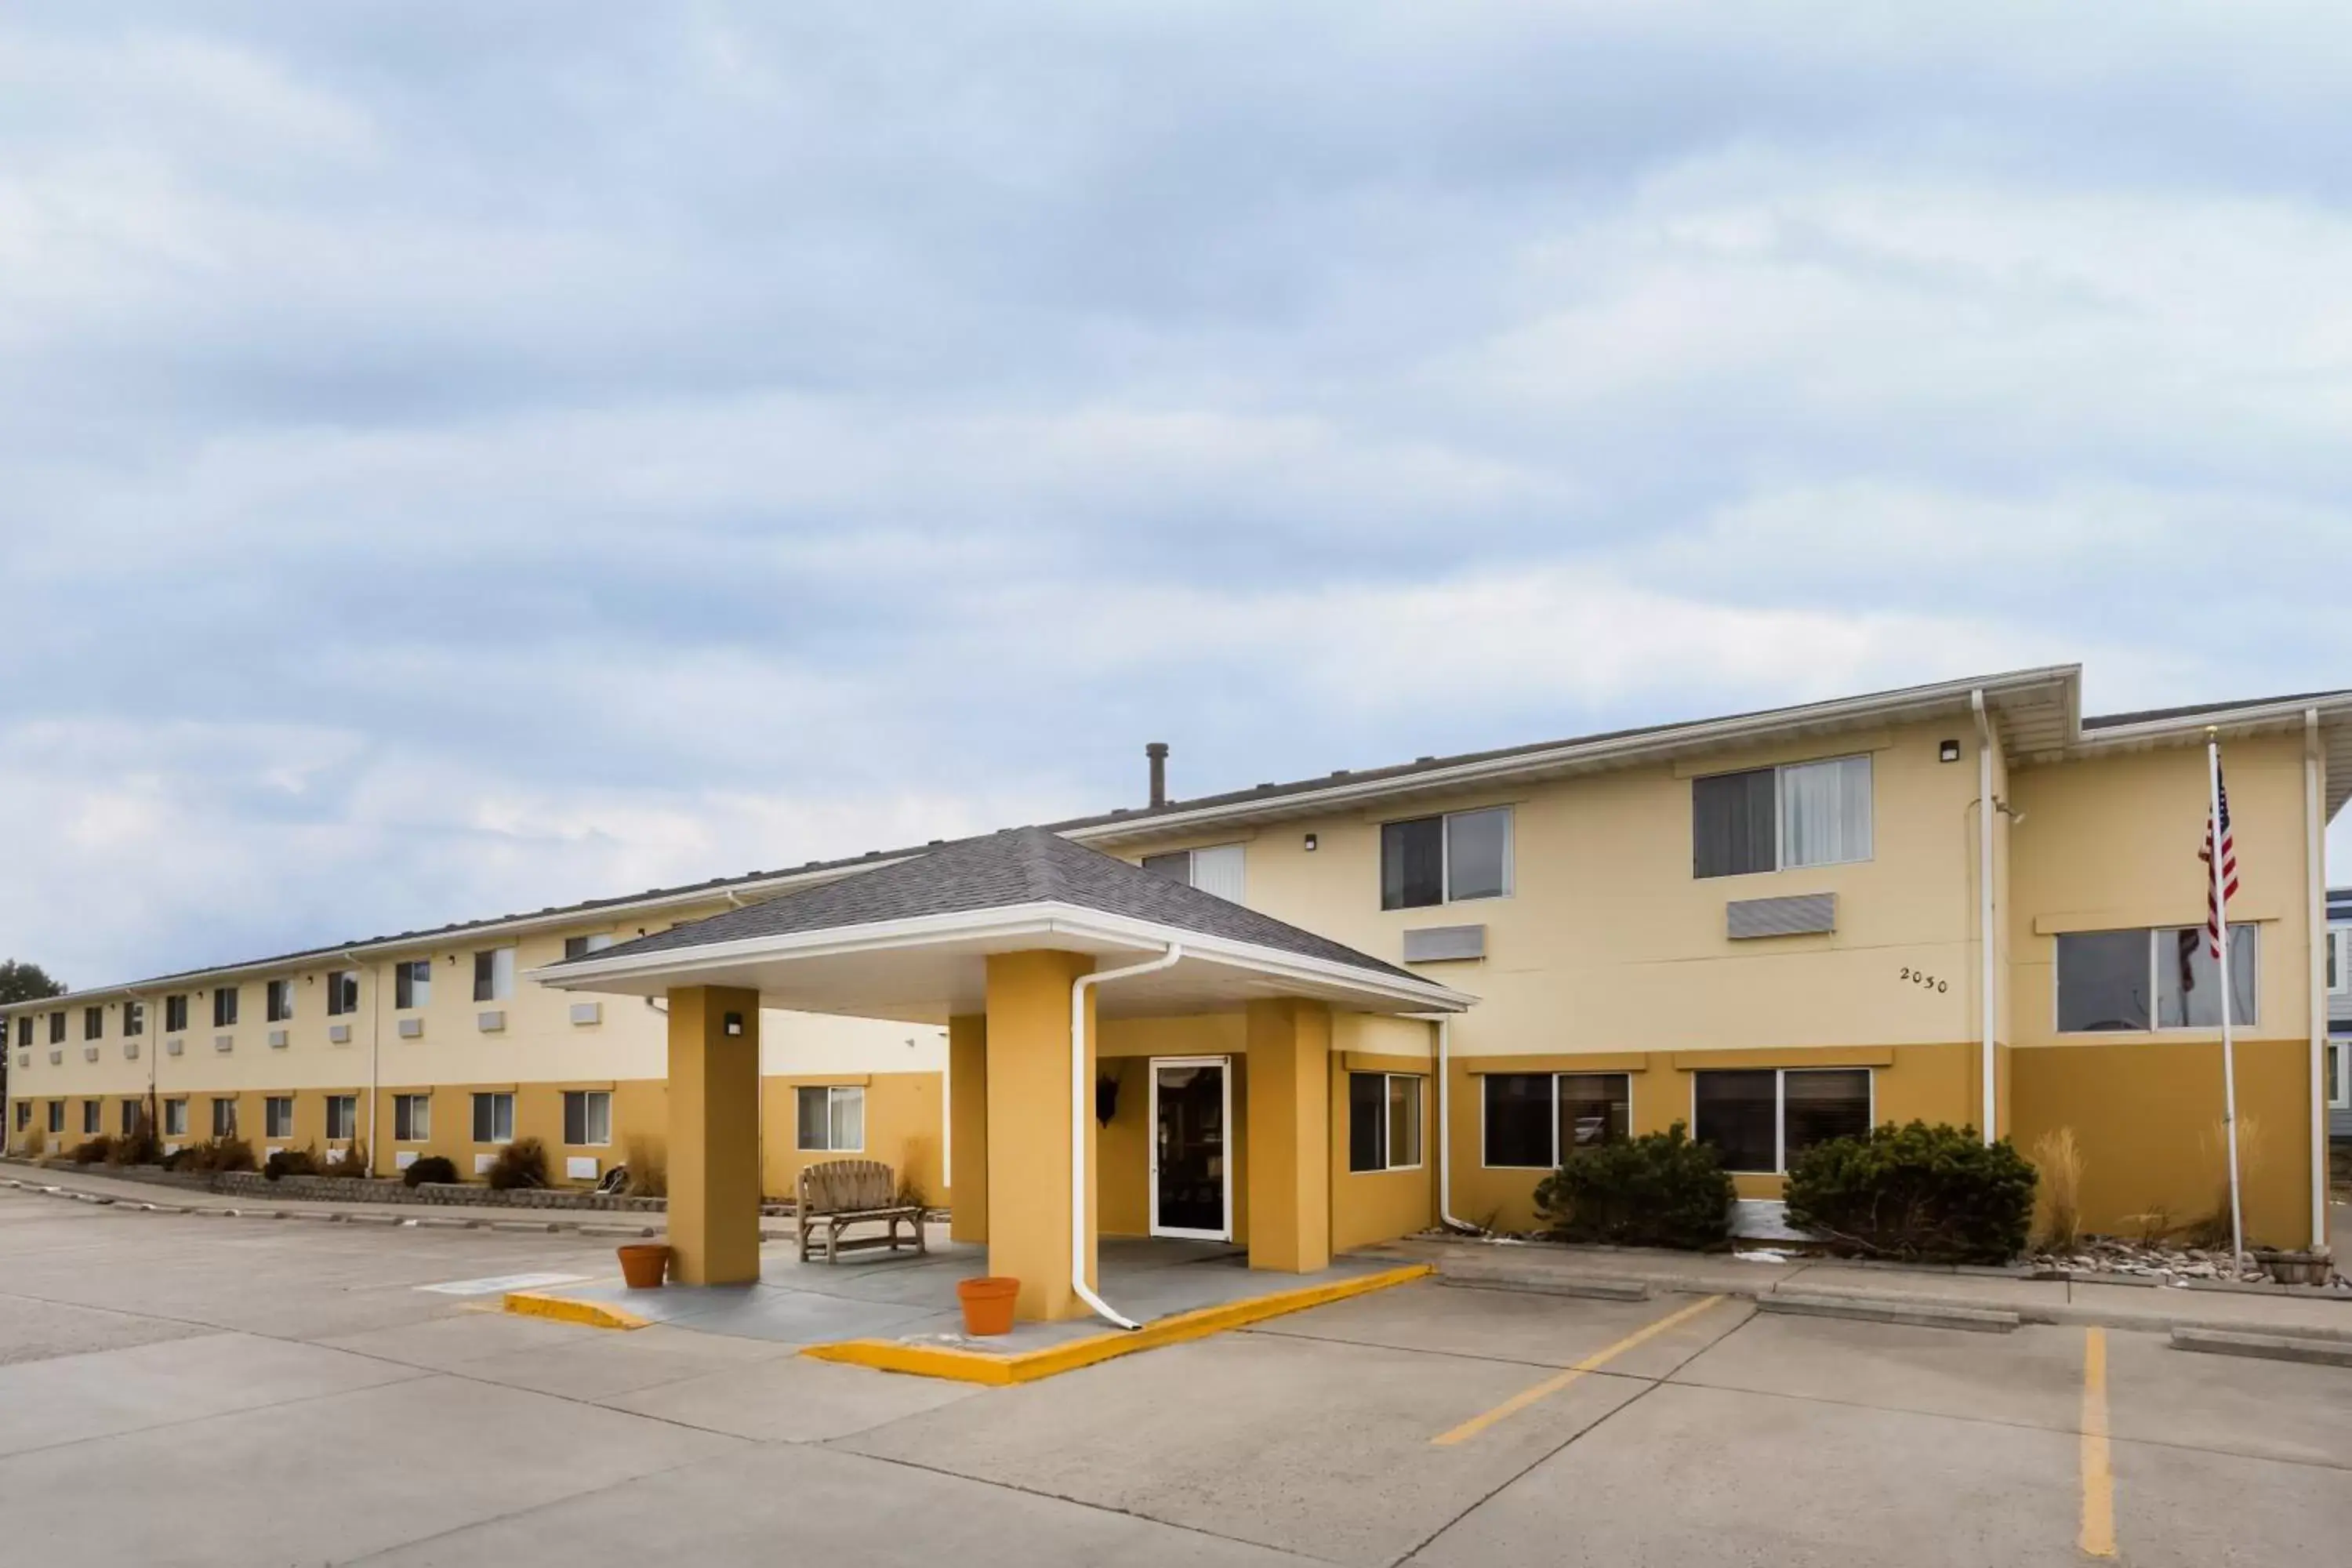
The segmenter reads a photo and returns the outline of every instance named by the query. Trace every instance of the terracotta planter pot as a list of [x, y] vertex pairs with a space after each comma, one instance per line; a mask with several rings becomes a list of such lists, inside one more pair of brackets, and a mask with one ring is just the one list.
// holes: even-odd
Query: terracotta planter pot
[[957, 1289], [967, 1334], [975, 1337], [1004, 1335], [1012, 1331], [1019, 1281], [1009, 1277], [986, 1277], [959, 1281]]
[[672, 1248], [663, 1244], [632, 1244], [616, 1248], [626, 1287], [633, 1289], [656, 1289], [663, 1285]]

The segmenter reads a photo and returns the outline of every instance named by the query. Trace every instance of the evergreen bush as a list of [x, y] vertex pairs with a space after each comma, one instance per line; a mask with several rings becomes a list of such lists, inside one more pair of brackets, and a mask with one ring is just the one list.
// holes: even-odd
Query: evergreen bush
[[1720, 1246], [1727, 1239], [1734, 1186], [1714, 1147], [1691, 1141], [1679, 1121], [1664, 1132], [1578, 1147], [1536, 1188], [1535, 1204], [1550, 1234], [1565, 1241], [1702, 1249]]
[[1804, 1150], [1790, 1159], [1785, 1189], [1789, 1222], [1843, 1253], [1922, 1262], [2002, 1264], [2023, 1251], [2031, 1226], [2036, 1182], [2035, 1169], [2004, 1140], [1987, 1146], [1973, 1128], [1913, 1121], [1904, 1126], [1884, 1125], [1861, 1137], [1831, 1140]]

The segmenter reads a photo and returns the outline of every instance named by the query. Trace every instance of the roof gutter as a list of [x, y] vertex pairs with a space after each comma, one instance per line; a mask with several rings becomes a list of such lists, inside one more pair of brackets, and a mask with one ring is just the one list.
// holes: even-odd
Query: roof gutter
[[1143, 1326], [1110, 1308], [1087, 1281], [1091, 1228], [1088, 1220], [1089, 1176], [1086, 1153], [1088, 1114], [1087, 1097], [1092, 1082], [1087, 1068], [1087, 996], [1090, 988], [1109, 981], [1134, 977], [1174, 967], [1184, 955], [1181, 942], [1171, 942], [1160, 957], [1135, 964], [1080, 976], [1072, 984], [1071, 997], [1070, 1055], [1071, 1283], [1074, 1292], [1099, 1316], [1118, 1328], [1133, 1331]]

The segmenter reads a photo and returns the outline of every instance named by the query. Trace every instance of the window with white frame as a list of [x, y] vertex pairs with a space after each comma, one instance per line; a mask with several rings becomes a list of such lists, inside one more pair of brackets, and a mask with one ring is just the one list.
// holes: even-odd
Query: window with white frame
[[2326, 1101], [2331, 1110], [2352, 1110], [2352, 1036], [2338, 1036], [2329, 1041], [2326, 1058]]
[[47, 1102], [47, 1131], [50, 1135], [61, 1135], [65, 1130], [65, 1100], [54, 1100]]
[[98, 1040], [103, 1037], [104, 1010], [102, 1005], [84, 1007], [83, 1028], [83, 1037], [85, 1041]]
[[1868, 860], [1873, 857], [1873, 765], [1868, 753], [1693, 778], [1694, 876], [1703, 879]]
[[240, 994], [238, 988], [234, 986], [219, 986], [213, 991], [214, 1026], [224, 1028], [235, 1026], [238, 1021]]
[[394, 1137], [396, 1142], [428, 1142], [431, 1137], [431, 1102], [429, 1093], [402, 1093], [394, 1097]]
[[165, 1100], [163, 1103], [163, 1132], [164, 1137], [180, 1138], [187, 1135], [187, 1100], [184, 1098]]
[[514, 1139], [514, 1097], [511, 1092], [486, 1091], [472, 1094], [472, 1141], [478, 1144], [505, 1144]]
[[185, 993], [165, 996], [164, 1030], [168, 1033], [180, 1033], [188, 1028], [188, 997]]
[[803, 1152], [860, 1152], [864, 1149], [865, 1092], [863, 1086], [800, 1086], [796, 1090], [797, 1148]]
[[325, 1137], [331, 1142], [352, 1141], [356, 1135], [356, 1094], [340, 1094], [325, 1096]]
[[16, 1131], [21, 1133], [28, 1129], [33, 1107], [31, 1101], [20, 1100], [16, 1102]]
[[568, 960], [579, 958], [612, 947], [614, 938], [609, 933], [584, 934], [564, 938], [563, 957]]
[[1785, 1171], [1790, 1156], [1831, 1139], [1867, 1135], [1873, 1124], [1873, 1075], [1869, 1068], [1779, 1068], [1701, 1071], [1693, 1073], [1693, 1122], [1695, 1141], [1716, 1146], [1727, 1172], [1771, 1174]]
[[359, 977], [356, 971], [349, 970], [330, 971], [326, 977], [327, 991], [326, 1010], [330, 1016], [341, 1016], [356, 1013], [359, 1005]]
[[478, 951], [474, 955], [473, 1000], [478, 1003], [507, 1000], [512, 996], [515, 974], [515, 948], [509, 946]]
[[267, 1022], [275, 1023], [291, 1021], [294, 1011], [294, 981], [289, 978], [269, 980], [266, 985], [265, 1009]]
[[139, 1001], [132, 1000], [123, 1003], [123, 1032], [126, 1037], [135, 1037], [143, 1034], [144, 1019], [144, 1004]]
[[62, 1010], [49, 1014], [48, 1042], [53, 1045], [61, 1044], [66, 1040], [67, 1026], [67, 1016]]
[[1483, 1076], [1482, 1164], [1489, 1168], [1556, 1168], [1573, 1148], [1622, 1141], [1630, 1136], [1630, 1075], [1623, 1073], [1491, 1073]]
[[601, 1146], [609, 1144], [611, 1140], [610, 1116], [611, 1098], [608, 1090], [567, 1090], [563, 1095], [564, 1143], [575, 1146]]
[[[2220, 969], [2204, 926], [2061, 933], [2056, 938], [2056, 1026], [2061, 1033], [2132, 1031], [2221, 1026]], [[2231, 1022], [2249, 1026], [2258, 1022], [2259, 927], [2233, 922], [2229, 931]]]
[[16, 1021], [16, 1042], [19, 1047], [29, 1047], [33, 1044], [34, 1022], [31, 1015], [21, 1015]]
[[432, 976], [431, 960], [426, 958], [395, 963], [394, 967], [395, 985], [395, 1009], [414, 1011], [429, 1005]]
[[237, 1100], [232, 1097], [215, 1097], [211, 1101], [211, 1118], [212, 1136], [216, 1139], [236, 1137], [237, 1130]]
[[127, 1099], [120, 1103], [120, 1131], [124, 1136], [131, 1136], [137, 1133], [143, 1112], [142, 1103], [139, 1100]]
[[1140, 868], [1236, 903], [1244, 902], [1244, 845], [1229, 844], [1145, 856]]
[[1364, 1173], [1418, 1168], [1423, 1163], [1423, 1075], [1354, 1072], [1349, 1073], [1349, 1171]]
[[101, 1132], [102, 1101], [92, 1100], [84, 1101], [82, 1119], [82, 1132], [85, 1137], [93, 1137]]
[[1507, 805], [1381, 824], [1381, 907], [1386, 910], [1435, 906], [1443, 903], [1507, 897], [1513, 891], [1513, 811]]
[[2336, 995], [2352, 994], [2352, 926], [2331, 926], [2326, 932], [2326, 984], [2328, 994]]
[[265, 1138], [272, 1140], [289, 1139], [293, 1136], [294, 1101], [291, 1096], [265, 1096]]

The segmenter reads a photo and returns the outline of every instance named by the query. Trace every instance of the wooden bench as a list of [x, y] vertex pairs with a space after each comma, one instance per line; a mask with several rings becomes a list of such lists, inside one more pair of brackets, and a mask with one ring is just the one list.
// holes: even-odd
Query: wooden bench
[[[835, 1262], [839, 1253], [887, 1247], [895, 1253], [900, 1244], [898, 1226], [907, 1223], [916, 1252], [927, 1253], [921, 1205], [901, 1203], [894, 1173], [887, 1163], [866, 1160], [844, 1160], [814, 1163], [803, 1168], [798, 1177], [796, 1215], [800, 1260], [811, 1260], [813, 1233], [823, 1228], [824, 1261]], [[884, 1225], [885, 1234], [844, 1239], [842, 1232], [853, 1226], [871, 1222]]]

